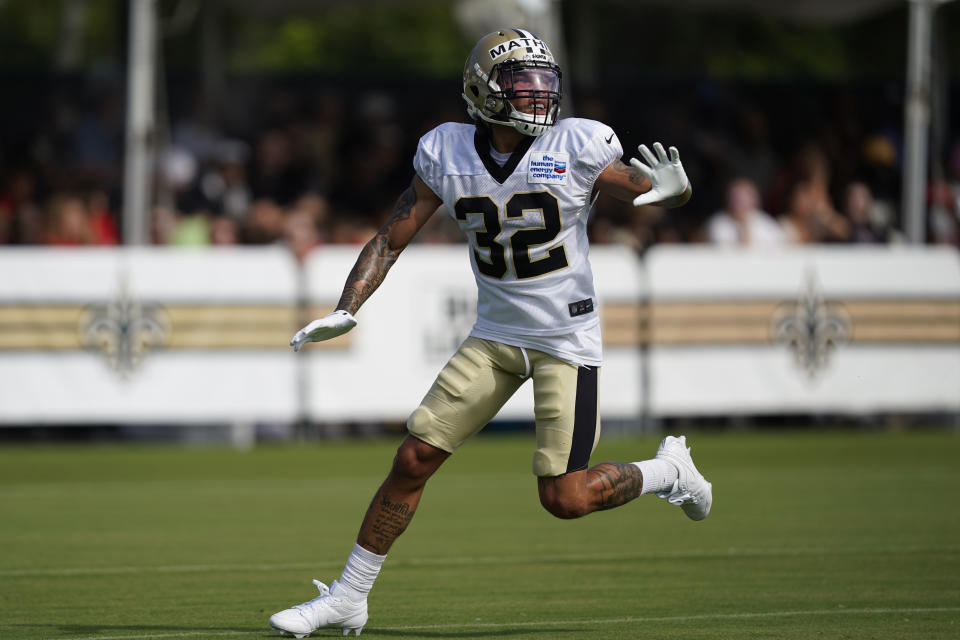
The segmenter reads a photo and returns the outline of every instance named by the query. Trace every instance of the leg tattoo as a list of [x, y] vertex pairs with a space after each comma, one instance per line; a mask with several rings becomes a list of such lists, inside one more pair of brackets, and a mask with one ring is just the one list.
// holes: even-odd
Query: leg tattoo
[[391, 471], [376, 493], [366, 512], [357, 540], [362, 547], [379, 555], [385, 555], [393, 543], [405, 530], [411, 521], [419, 504], [426, 482], [450, 454], [408, 435], [397, 452]]
[[639, 496], [642, 488], [642, 476], [637, 466], [629, 463], [605, 462], [590, 468], [587, 472], [587, 488], [593, 493], [597, 510], [604, 510], [620, 506]]
[[370, 505], [360, 532], [359, 544], [379, 555], [385, 555], [393, 543], [403, 532], [407, 528], [415, 513], [415, 507], [408, 502], [391, 500], [381, 487]]

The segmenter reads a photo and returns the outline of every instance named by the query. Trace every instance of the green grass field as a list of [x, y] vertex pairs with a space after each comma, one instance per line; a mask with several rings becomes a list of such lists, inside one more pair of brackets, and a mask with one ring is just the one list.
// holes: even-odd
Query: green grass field
[[[530, 467], [532, 437], [480, 437], [464, 446], [431, 481], [414, 522], [392, 551], [371, 598], [371, 616], [363, 638], [639, 638], [662, 639], [960, 638], [960, 434], [943, 431], [883, 433], [844, 432], [695, 434], [690, 439], [697, 463], [714, 485], [715, 505], [708, 520], [695, 524], [661, 500], [646, 496], [623, 508], [574, 521], [555, 520], [540, 508]], [[275, 638], [265, 622], [271, 613], [314, 596], [313, 577], [328, 582], [339, 575], [367, 503], [387, 470], [397, 440], [259, 448], [253, 451], [108, 446], [0, 448], [0, 637], [4, 639]], [[655, 452], [655, 439], [616, 439], [603, 442], [592, 461], [643, 459]]]

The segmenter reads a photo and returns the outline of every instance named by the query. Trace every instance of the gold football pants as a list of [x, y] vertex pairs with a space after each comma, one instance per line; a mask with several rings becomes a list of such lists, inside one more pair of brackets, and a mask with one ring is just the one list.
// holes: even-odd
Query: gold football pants
[[469, 336], [447, 363], [420, 404], [407, 421], [408, 431], [418, 438], [451, 454], [465, 441], [484, 427], [528, 378], [533, 378], [537, 446], [533, 459], [533, 473], [539, 477], [557, 476], [587, 468], [590, 457], [599, 439], [600, 427], [597, 405], [597, 382], [598, 368], [572, 365], [540, 351], [512, 346]]

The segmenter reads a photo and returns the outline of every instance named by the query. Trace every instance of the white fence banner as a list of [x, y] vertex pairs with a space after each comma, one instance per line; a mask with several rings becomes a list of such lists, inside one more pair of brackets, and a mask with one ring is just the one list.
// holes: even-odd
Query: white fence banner
[[[476, 290], [466, 246], [414, 246], [407, 248], [386, 279], [357, 315], [358, 325], [350, 333], [328, 342], [309, 345], [304, 352], [309, 359], [307, 382], [307, 415], [314, 420], [405, 420], [429, 388], [439, 371], [470, 331], [476, 316]], [[601, 317], [608, 318], [605, 328], [605, 363], [599, 376], [601, 413], [606, 417], [633, 418], [640, 414], [642, 403], [640, 332], [641, 267], [634, 253], [621, 248], [601, 247], [590, 252], [596, 278]], [[306, 284], [313, 317], [333, 310], [360, 249], [356, 247], [331, 247], [312, 253], [305, 264]], [[532, 386], [526, 383], [501, 411], [499, 418], [533, 420]]]
[[0, 258], [0, 424], [91, 423], [250, 422], [260, 420], [294, 420], [298, 411], [296, 365], [287, 343], [297, 326], [297, 267], [287, 251], [279, 249], [239, 249], [195, 250], [159, 248], [115, 249], [4, 248]]
[[650, 288], [648, 328], [650, 389], [649, 410], [655, 416], [838, 412], [843, 413], [960, 411], [960, 256], [951, 249], [829, 247], [753, 252], [665, 246], [652, 249], [645, 258]]
[[[244, 423], [306, 419], [313, 421], [404, 421], [475, 322], [476, 292], [466, 246], [409, 246], [378, 290], [358, 313], [358, 327], [335, 340], [307, 345], [298, 355], [288, 348], [289, 337], [304, 323], [333, 309], [360, 247], [321, 247], [300, 268], [282, 248], [192, 249], [89, 249], [5, 248], [0, 251], [0, 425], [92, 423]], [[603, 418], [631, 421], [642, 417], [793, 413], [960, 412], [960, 257], [950, 249], [821, 247], [764, 253], [664, 246], [652, 249], [642, 261], [626, 248], [596, 247], [591, 251], [604, 336], [604, 365], [600, 374], [600, 405]], [[528, 384], [503, 408], [500, 419], [532, 419], [532, 390]]]

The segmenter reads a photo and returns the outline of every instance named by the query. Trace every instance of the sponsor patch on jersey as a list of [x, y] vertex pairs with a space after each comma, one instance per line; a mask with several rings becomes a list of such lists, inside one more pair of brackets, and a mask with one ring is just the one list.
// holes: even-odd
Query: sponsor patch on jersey
[[565, 184], [567, 177], [568, 154], [564, 152], [537, 152], [531, 154], [528, 167], [528, 182], [540, 184]]

